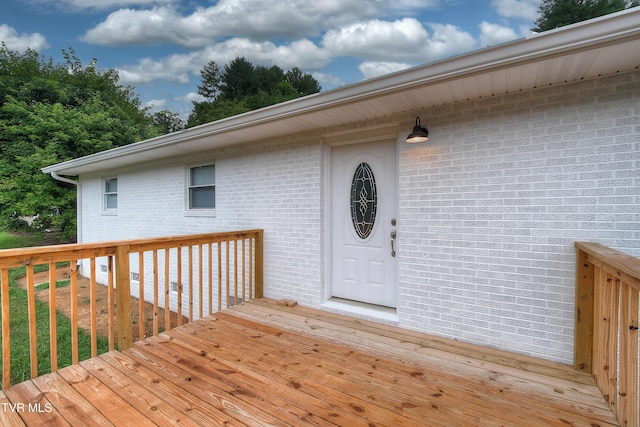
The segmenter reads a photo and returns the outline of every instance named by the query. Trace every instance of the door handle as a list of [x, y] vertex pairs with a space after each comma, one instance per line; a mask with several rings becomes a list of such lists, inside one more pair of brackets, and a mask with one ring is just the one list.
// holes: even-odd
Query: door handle
[[391, 238], [391, 256], [394, 257], [396, 256], [394, 245], [396, 237], [396, 231], [394, 230], [392, 230], [390, 234]]

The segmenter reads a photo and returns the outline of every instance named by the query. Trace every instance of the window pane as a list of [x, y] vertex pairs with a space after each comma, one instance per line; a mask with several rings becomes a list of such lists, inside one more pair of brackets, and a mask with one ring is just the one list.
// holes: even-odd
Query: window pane
[[107, 194], [106, 196], [105, 194], [106, 205], [106, 209], [116, 209], [117, 207], [117, 194]]
[[211, 185], [215, 184], [215, 165], [210, 165], [206, 166], [195, 167], [191, 168], [191, 181], [190, 186]]
[[113, 178], [115, 179], [107, 179], [105, 182], [105, 192], [108, 193], [113, 193], [117, 192], [117, 178]]
[[215, 208], [215, 187], [202, 187], [198, 188], [190, 188], [190, 209], [211, 209]]

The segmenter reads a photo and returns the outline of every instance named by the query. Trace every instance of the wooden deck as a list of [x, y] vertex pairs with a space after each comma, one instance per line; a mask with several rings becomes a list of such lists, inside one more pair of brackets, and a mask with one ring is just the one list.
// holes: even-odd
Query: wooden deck
[[137, 343], [129, 350], [109, 353], [14, 386], [0, 393], [0, 425], [206, 425], [244, 425], [439, 426], [603, 426], [619, 425], [591, 377], [568, 366], [432, 337], [422, 334], [305, 308], [280, 306], [269, 300], [255, 300]]

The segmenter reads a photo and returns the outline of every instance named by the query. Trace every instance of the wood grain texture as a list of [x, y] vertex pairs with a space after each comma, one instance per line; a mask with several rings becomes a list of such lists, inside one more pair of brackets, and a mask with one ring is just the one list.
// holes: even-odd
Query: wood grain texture
[[569, 366], [471, 345], [303, 307], [280, 305], [276, 301], [261, 299], [241, 304], [205, 319], [193, 322], [136, 343], [128, 350], [110, 352], [5, 390], [0, 402], [50, 405], [50, 412], [11, 412], [0, 415], [0, 419], [15, 418], [27, 425], [65, 425], [79, 419], [92, 419], [98, 425], [195, 425], [388, 426], [614, 426], [619, 424], [591, 378]]

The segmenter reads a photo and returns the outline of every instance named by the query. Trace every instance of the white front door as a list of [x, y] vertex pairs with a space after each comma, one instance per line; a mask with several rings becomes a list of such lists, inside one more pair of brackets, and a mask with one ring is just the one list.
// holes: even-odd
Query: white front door
[[396, 307], [397, 281], [397, 251], [396, 230], [398, 202], [397, 187], [397, 158], [395, 141], [374, 142], [333, 147], [331, 151], [331, 240], [331, 296], [391, 307]]

